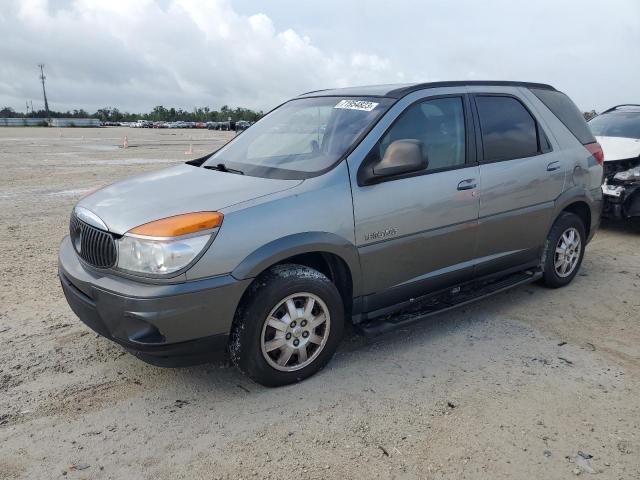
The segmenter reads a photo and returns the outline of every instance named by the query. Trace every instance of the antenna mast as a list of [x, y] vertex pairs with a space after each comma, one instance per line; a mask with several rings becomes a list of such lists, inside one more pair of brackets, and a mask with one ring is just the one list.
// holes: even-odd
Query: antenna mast
[[40, 79], [41, 79], [43, 91], [44, 101], [46, 114], [48, 119], [50, 117], [48, 104], [45, 87], [45, 81], [46, 77], [43, 72], [44, 64], [38, 64], [39, 67], [41, 71]]

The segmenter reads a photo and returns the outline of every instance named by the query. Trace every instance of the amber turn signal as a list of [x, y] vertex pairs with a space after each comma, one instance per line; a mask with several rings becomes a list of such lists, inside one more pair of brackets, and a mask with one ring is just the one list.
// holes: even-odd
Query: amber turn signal
[[186, 214], [178, 215], [162, 219], [141, 225], [132, 229], [127, 233], [153, 237], [172, 237], [190, 234], [219, 227], [222, 223], [224, 215], [218, 212], [197, 212]]

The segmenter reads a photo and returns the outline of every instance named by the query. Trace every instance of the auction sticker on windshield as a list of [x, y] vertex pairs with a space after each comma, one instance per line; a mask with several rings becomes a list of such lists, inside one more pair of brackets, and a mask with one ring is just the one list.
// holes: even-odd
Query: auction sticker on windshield
[[342, 100], [337, 104], [336, 104], [334, 108], [343, 109], [347, 109], [367, 111], [371, 111], [379, 104], [375, 102], [366, 101], [362, 100]]

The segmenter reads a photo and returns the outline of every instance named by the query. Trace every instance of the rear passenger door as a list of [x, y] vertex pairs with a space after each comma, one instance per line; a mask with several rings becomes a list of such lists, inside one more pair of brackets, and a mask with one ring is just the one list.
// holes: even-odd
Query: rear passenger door
[[565, 173], [563, 161], [559, 153], [554, 152], [545, 128], [535, 116], [526, 100], [514, 90], [513, 94], [477, 92], [472, 95], [476, 121], [480, 167], [480, 203], [476, 275], [480, 276], [538, 261], [554, 207], [554, 201], [562, 191]]

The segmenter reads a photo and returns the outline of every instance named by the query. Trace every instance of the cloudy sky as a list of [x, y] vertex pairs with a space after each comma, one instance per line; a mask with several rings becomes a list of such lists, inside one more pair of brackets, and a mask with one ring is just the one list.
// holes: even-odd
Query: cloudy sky
[[50, 108], [57, 110], [83, 108], [92, 111], [107, 105], [130, 111], [147, 111], [159, 104], [190, 109], [197, 105], [218, 108], [224, 104], [265, 110], [292, 96], [305, 91], [336, 86], [423, 81], [472, 79], [522, 80], [549, 83], [569, 94], [582, 109], [602, 109], [615, 103], [640, 103], [640, 0], [481, 0], [370, 0], [364, 1], [324, 0], [0, 0], [0, 104], [23, 112], [26, 100], [32, 100], [35, 108], [43, 108], [37, 63], [45, 63]]

